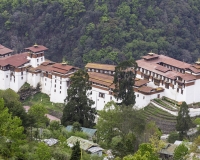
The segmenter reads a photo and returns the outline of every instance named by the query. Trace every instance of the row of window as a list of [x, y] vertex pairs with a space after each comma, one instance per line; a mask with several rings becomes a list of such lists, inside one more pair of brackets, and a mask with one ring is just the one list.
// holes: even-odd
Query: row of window
[[[39, 58], [38, 57], [37, 62], [39, 62]], [[43, 58], [41, 58], [41, 61], [43, 61]]]
[[88, 69], [88, 71], [97, 72], [108, 74], [115, 74], [113, 73], [115, 72], [106, 70], [92, 69]]
[[[56, 92], [56, 89], [54, 89], [54, 92]], [[60, 95], [62, 93], [60, 90]]]
[[[158, 79], [167, 81], [173, 83], [173, 80], [171, 79], [158, 74], [151, 71], [146, 70], [142, 68], [141, 67], [141, 72], [145, 74], [140, 76], [145, 78], [143, 79], [149, 79], [150, 75], [151, 76], [155, 78], [159, 78]], [[178, 77], [178, 80], [182, 81], [182, 78], [180, 77]], [[175, 81], [174, 83], [176, 83]]]
[[[70, 81], [69, 81], [66, 82], [68, 87], [70, 85]], [[47, 78], [45, 78], [45, 81], [47, 81]], [[55, 83], [57, 83], [57, 80], [55, 80]], [[60, 81], [60, 84], [62, 84], [62, 81]], [[56, 88], [56, 85], [55, 86]]]

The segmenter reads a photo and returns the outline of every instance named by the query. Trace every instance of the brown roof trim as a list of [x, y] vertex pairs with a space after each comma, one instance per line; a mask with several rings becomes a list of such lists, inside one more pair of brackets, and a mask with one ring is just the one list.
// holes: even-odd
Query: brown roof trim
[[109, 71], [115, 71], [115, 67], [117, 66], [113, 65], [103, 64], [94, 63], [87, 63], [87, 66], [86, 64], [85, 68], [96, 69], [104, 70]]

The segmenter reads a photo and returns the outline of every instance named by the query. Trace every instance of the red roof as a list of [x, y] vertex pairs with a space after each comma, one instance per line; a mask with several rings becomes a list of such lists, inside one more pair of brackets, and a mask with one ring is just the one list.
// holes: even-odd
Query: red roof
[[190, 74], [182, 74], [184, 75], [180, 75], [180, 76], [183, 80], [188, 81], [195, 80], [196, 78], [194, 75]]
[[52, 66], [55, 68], [56, 68], [68, 71], [73, 68], [75, 68], [75, 67], [65, 64], [60, 63], [56, 63]]
[[47, 50], [49, 48], [44, 47], [46, 46], [40, 45], [34, 45], [34, 46], [26, 48], [25, 49], [35, 53]]
[[147, 70], [163, 76], [172, 79], [176, 79], [177, 76], [184, 77], [186, 81], [194, 79], [194, 76], [183, 76], [186, 75], [177, 71], [175, 71], [161, 65], [163, 62], [163, 64], [167, 64], [171, 66], [185, 70], [186, 69], [191, 68], [191, 65], [187, 63], [179, 61], [169, 57], [162, 55], [158, 55], [160, 56], [156, 59], [148, 60], [149, 61], [142, 59], [136, 61], [139, 67], [143, 68]]
[[155, 59], [159, 57], [159, 55], [152, 53], [152, 55], [147, 55], [142, 57], [143, 59], [148, 60]]
[[165, 72], [172, 70], [170, 69], [165, 67], [158, 65], [160, 66], [155, 67], [156, 70], [166, 73]]
[[27, 58], [28, 53], [26, 52], [18, 54], [17, 54], [7, 57], [1, 58], [0, 61], [0, 66], [13, 65], [11, 66], [18, 67], [24, 64], [29, 62], [29, 60]]
[[63, 65], [59, 63], [52, 64], [54, 63], [50, 62], [52, 63], [47, 62], [43, 62], [42, 65], [39, 66], [35, 68], [32, 68], [33, 71], [41, 70], [42, 71], [51, 72], [55, 72], [59, 73], [64, 74], [68, 73], [71, 69], [78, 69], [75, 67], [67, 65]]
[[154, 88], [146, 86], [141, 86], [143, 87], [138, 88], [138, 91], [142, 92], [149, 93], [155, 90]]
[[136, 79], [135, 84], [134, 86], [139, 87], [148, 83], [150, 81], [143, 79], [139, 79], [141, 80], [137, 80]]
[[4, 46], [0, 44], [0, 55], [5, 55], [5, 54], [13, 52], [14, 51], [10, 49], [5, 47]]
[[187, 70], [189, 69], [190, 70], [195, 73], [199, 73], [200, 71], [200, 69], [195, 66], [197, 65], [191, 65]]

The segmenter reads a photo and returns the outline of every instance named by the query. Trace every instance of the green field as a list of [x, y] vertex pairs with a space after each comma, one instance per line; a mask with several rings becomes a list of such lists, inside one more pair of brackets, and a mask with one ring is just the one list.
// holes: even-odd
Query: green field
[[63, 104], [59, 103], [54, 103], [50, 102], [50, 97], [46, 94], [39, 92], [40, 93], [36, 93], [35, 95], [29, 97], [23, 101], [22, 102], [23, 105], [26, 106], [32, 106], [36, 104], [41, 104], [45, 106], [45, 107], [49, 112], [50, 113], [55, 112], [56, 116], [57, 114], [59, 118], [60, 116], [58, 115], [62, 115], [63, 108], [64, 108]]

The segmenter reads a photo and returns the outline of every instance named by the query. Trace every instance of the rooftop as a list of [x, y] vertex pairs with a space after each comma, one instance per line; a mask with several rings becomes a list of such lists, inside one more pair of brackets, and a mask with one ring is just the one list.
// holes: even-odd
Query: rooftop
[[5, 47], [6, 46], [4, 46], [0, 44], [0, 55], [5, 55], [5, 54], [13, 52], [14, 51], [10, 49]]
[[11, 65], [15, 67], [18, 67], [24, 64], [29, 62], [29, 60], [27, 58], [28, 53], [26, 52], [18, 54], [16, 54], [11, 56], [5, 57], [0, 59], [0, 66], [4, 66]]
[[55, 63], [50, 61], [45, 61], [47, 62], [44, 62], [39, 66], [35, 68], [30, 68], [29, 70], [34, 72], [37, 71], [53, 72], [59, 73], [62, 74], [67, 74], [70, 70], [77, 69], [79, 68], [68, 65], [63, 65], [59, 63]]
[[[93, 137], [97, 130], [98, 129], [93, 129], [89, 128], [81, 127], [83, 133], [86, 133], [88, 136]], [[66, 127], [66, 129], [69, 133], [70, 131], [71, 133], [73, 126], [70, 125]]]
[[79, 137], [71, 136], [71, 137], [67, 139], [67, 142], [68, 146], [73, 147], [73, 146], [78, 140], [80, 143], [80, 148], [86, 151], [87, 150], [92, 147], [94, 146], [98, 146], [98, 144], [94, 143], [93, 142]]
[[100, 84], [104, 85], [108, 87], [112, 85], [113, 83], [113, 81], [114, 77], [110, 75], [100, 73], [94, 72], [88, 72], [90, 79], [90, 81]]
[[40, 45], [34, 45], [34, 46], [26, 48], [25, 49], [27, 50], [35, 53], [47, 50], [49, 48], [44, 47], [46, 46]]
[[[162, 55], [158, 55], [160, 56], [156, 59], [154, 59], [146, 61], [145, 59], [141, 59], [136, 61], [138, 65], [138, 67], [140, 67], [153, 72], [155, 73], [171, 79], [176, 79], [177, 76], [182, 77], [184, 80], [189, 81], [196, 79], [195, 76], [187, 74], [184, 74], [177, 71], [175, 71], [166, 67], [165, 67], [160, 64], [167, 64], [174, 67], [185, 70], [192, 67], [191, 66], [191, 65], [187, 63], [179, 61], [169, 57]], [[148, 56], [150, 56], [149, 54]], [[194, 67], [193, 69], [195, 69]]]
[[161, 154], [163, 154], [173, 156], [175, 149], [177, 146], [176, 144], [166, 143], [164, 147], [158, 152]]
[[84, 67], [87, 68], [99, 69], [103, 70], [114, 71], [116, 66], [114, 65], [103, 64], [93, 63], [86, 63], [88, 64]]
[[133, 86], [139, 87], [148, 83], [150, 81], [143, 79], [138, 79], [140, 80], [135, 80], [135, 85]]

